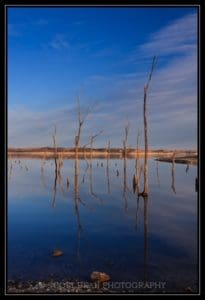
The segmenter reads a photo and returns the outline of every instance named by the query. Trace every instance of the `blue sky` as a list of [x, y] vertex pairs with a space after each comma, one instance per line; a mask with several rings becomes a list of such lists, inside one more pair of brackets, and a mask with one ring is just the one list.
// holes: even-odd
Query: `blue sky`
[[[26, 8], [22, 7], [9, 7], [7, 13], [8, 103], [8, 147], [24, 147], [52, 146], [51, 134], [55, 123], [57, 127], [57, 142], [59, 146], [73, 147], [77, 126], [77, 112], [76, 99], [79, 94], [83, 114], [89, 106], [93, 108], [83, 126], [81, 145], [87, 144], [90, 136], [102, 130], [102, 134], [95, 140], [94, 147], [104, 147], [110, 139], [112, 147], [122, 146], [125, 125], [129, 120], [130, 126], [128, 142], [130, 146], [135, 147], [138, 129], [143, 131], [143, 89], [146, 82], [153, 56], [157, 55], [158, 61], [149, 90], [148, 98], [149, 148], [197, 148], [197, 9], [193, 7], [177, 7], [173, 8], [145, 7], [45, 7]], [[143, 138], [141, 134], [141, 146], [143, 146]]]

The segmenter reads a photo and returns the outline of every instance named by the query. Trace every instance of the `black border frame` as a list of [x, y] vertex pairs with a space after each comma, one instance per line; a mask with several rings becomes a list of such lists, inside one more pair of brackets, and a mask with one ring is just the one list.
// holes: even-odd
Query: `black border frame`
[[[0, 169], [4, 171], [2, 178], [4, 178], [3, 183], [3, 197], [4, 201], [0, 201], [0, 210], [2, 214], [3, 226], [1, 225], [3, 241], [3, 255], [1, 255], [4, 282], [1, 280], [0, 292], [1, 296], [3, 290], [3, 295], [34, 295], [32, 294], [15, 294], [7, 293], [7, 288], [6, 267], [7, 255], [6, 251], [7, 239], [7, 171], [7, 102], [7, 22], [7, 7], [57, 7], [114, 7], [134, 7], [138, 6], [147, 7], [168, 7], [172, 6], [181, 7], [179, 6], [187, 7], [189, 6], [194, 7], [198, 7], [198, 57], [197, 61], [198, 67], [198, 142], [198, 153], [199, 157], [198, 162], [198, 175], [199, 181], [198, 204], [198, 257], [199, 294], [191, 294], [189, 295], [201, 295], [202, 291], [201, 266], [202, 259], [201, 254], [201, 246], [202, 241], [201, 236], [201, 224], [202, 216], [201, 189], [202, 185], [201, 176], [202, 155], [201, 144], [201, 126], [202, 120], [201, 116], [202, 104], [201, 100], [202, 98], [202, 80], [203, 52], [202, 53], [203, 44], [202, 33], [205, 27], [204, 14], [204, 8], [202, 4], [203, 0], [178, 0], [168, 1], [164, 3], [159, 0], [153, 2], [148, 0], [129, 0], [121, 4], [117, 1], [104, 0], [97, 3], [93, 1], [88, 1], [85, 4], [83, 1], [43, 0], [0, 0], [0, 28], [2, 29], [0, 32], [0, 40], [4, 42], [0, 43], [1, 62], [0, 66], [2, 67], [4, 76], [1, 82], [0, 90], [2, 93], [3, 110], [2, 108], [3, 115], [0, 121], [0, 124], [3, 149], [3, 154], [0, 160]], [[183, 294], [172, 293], [170, 294], [123, 294], [126, 295], [133, 295], [131, 296], [146, 295], [158, 296], [165, 295], [188, 295], [183, 293]], [[53, 295], [67, 296], [78, 295], [97, 295], [95, 294], [33, 294], [38, 296]], [[122, 294], [112, 294], [113, 295], [124, 295]], [[111, 294], [109, 294], [103, 294], [108, 296]]]

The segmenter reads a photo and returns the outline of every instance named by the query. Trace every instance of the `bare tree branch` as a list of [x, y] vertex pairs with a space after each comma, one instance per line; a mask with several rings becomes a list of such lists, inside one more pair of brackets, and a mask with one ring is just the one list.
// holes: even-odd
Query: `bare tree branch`
[[77, 135], [75, 137], [75, 152], [77, 157], [78, 151], [78, 150], [80, 143], [81, 134], [83, 125], [87, 117], [90, 113], [91, 112], [91, 108], [87, 108], [87, 110], [83, 117], [82, 118], [80, 103], [80, 98], [78, 94], [77, 99], [77, 103], [78, 119], [78, 124]]
[[100, 131], [96, 134], [90, 137], [90, 141], [86, 144], [82, 146], [83, 148], [89, 145], [92, 145], [96, 137], [100, 135], [101, 133], [102, 135], [103, 130]]

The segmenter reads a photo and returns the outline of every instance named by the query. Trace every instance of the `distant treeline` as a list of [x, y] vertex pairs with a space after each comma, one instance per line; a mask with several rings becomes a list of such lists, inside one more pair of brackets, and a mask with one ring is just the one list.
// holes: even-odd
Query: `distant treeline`
[[[8, 148], [8, 151], [11, 152], [52, 152], [56, 151], [57, 149], [57, 152], [64, 152], [69, 153], [69, 152], [73, 153], [75, 150], [75, 148], [56, 147], [56, 150], [52, 147], [41, 147], [39, 148]], [[97, 148], [83, 147], [79, 147], [78, 150], [78, 152], [89, 152], [93, 151], [102, 152], [106, 152], [109, 150], [105, 148]], [[123, 152], [123, 149], [121, 148], [110, 148], [109, 151], [110, 153], [114, 153], [119, 152], [119, 153]], [[128, 152], [136, 151], [136, 149], [132, 148], [127, 149]]]
[[[8, 152], [54, 152], [55, 150], [55, 148], [51, 147], [45, 147], [31, 148], [25, 147], [27, 148], [8, 148]], [[93, 151], [102, 152], [108, 152], [108, 149], [104, 148], [95, 148], [83, 147], [79, 147], [78, 151], [81, 152], [95, 152]], [[61, 152], [72, 153], [75, 151], [75, 148], [58, 147], [56, 148], [57, 152]], [[174, 150], [168, 149], [149, 149], [149, 152], [157, 152], [164, 153], [171, 152]], [[124, 150], [121, 148], [110, 148], [109, 151], [111, 153], [122, 153]], [[181, 152], [183, 151], [191, 153], [196, 152], [196, 150], [186, 150], [183, 149], [179, 150], [175, 150], [176, 154], [177, 152]], [[136, 150], [136, 148], [127, 148], [126, 152], [135, 152]], [[141, 152], [145, 150], [140, 149], [137, 151]]]

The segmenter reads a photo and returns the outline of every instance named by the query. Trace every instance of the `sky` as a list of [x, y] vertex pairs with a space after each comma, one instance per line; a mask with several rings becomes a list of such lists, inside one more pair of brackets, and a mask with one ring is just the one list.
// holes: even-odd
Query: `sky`
[[78, 125], [77, 104], [77, 98], [80, 97], [81, 112], [83, 116], [90, 110], [82, 129], [81, 146], [87, 144], [91, 136], [103, 131], [95, 140], [94, 147], [107, 147], [109, 139], [112, 147], [122, 147], [125, 131], [125, 126], [129, 123], [128, 147], [136, 147], [137, 136], [140, 131], [140, 147], [143, 147], [143, 99], [144, 87], [147, 81], [153, 57], [157, 55], [157, 62], [147, 96], [148, 136], [149, 148], [197, 149], [197, 60], [198, 34], [197, 30], [198, 14], [196, 7], [141, 7], [134, 7], [7, 7], [7, 84], [8, 124], [8, 147], [31, 147], [52, 146], [52, 134], [55, 124], [57, 129], [57, 146], [73, 147]]

